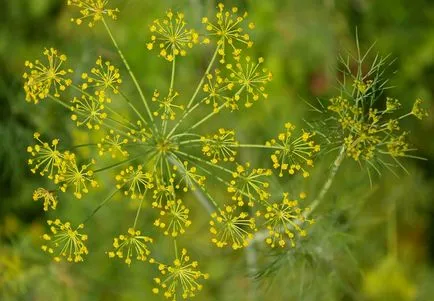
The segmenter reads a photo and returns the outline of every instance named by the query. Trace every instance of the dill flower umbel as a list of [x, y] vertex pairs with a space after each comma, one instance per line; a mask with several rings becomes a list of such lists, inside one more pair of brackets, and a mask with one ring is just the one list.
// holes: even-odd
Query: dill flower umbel
[[281, 247], [285, 247], [287, 241], [290, 241], [291, 246], [295, 247], [295, 234], [297, 233], [302, 237], [307, 235], [307, 231], [303, 229], [304, 223], [312, 224], [313, 220], [306, 219], [304, 214], [308, 209], [303, 210], [298, 207], [298, 200], [290, 200], [288, 197], [288, 193], [284, 193], [282, 202], [269, 204], [266, 208], [266, 212], [264, 213], [265, 225], [268, 231], [268, 236], [265, 241], [269, 245], [273, 248], [277, 246]]
[[68, 0], [66, 5], [74, 6], [78, 8], [81, 15], [81, 17], [77, 18], [71, 18], [71, 21], [77, 24], [77, 25], [81, 25], [83, 21], [87, 21], [89, 27], [94, 27], [95, 23], [102, 20], [105, 15], [109, 17], [114, 20], [118, 19], [117, 18], [117, 13], [120, 11], [116, 8], [108, 8], [107, 6], [110, 0]]
[[[246, 149], [272, 152], [273, 166], [281, 172], [285, 170], [307, 172], [304, 167], [312, 165], [313, 155], [320, 147], [312, 141], [313, 133], [303, 132], [297, 139], [292, 139], [292, 124], [275, 140], [261, 144], [250, 144], [239, 141], [235, 131], [226, 127], [226, 119], [217, 119], [224, 114], [251, 109], [254, 103], [268, 98], [267, 87], [273, 76], [266, 67], [264, 58], [246, 57], [242, 49], [252, 47], [253, 43], [244, 28], [246, 13], [240, 14], [237, 8], [226, 10], [220, 2], [214, 19], [202, 18], [207, 36], [199, 43], [199, 30], [188, 28], [184, 13], [168, 10], [164, 17], [156, 20], [150, 26], [151, 39], [145, 46], [150, 50], [157, 50], [159, 55], [169, 61], [170, 71], [167, 87], [145, 91], [122, 51], [108, 21], [116, 18], [117, 10], [109, 7], [109, 0], [69, 0], [68, 5], [80, 8], [81, 17], [72, 20], [78, 24], [85, 20], [92, 26], [101, 24], [111, 41], [123, 67], [117, 65], [115, 59], [108, 60], [100, 54], [95, 54], [95, 64], [79, 76], [76, 83], [66, 78], [63, 71], [35, 86], [30, 73], [25, 76], [25, 91], [41, 99], [47, 98], [71, 111], [71, 121], [89, 136], [86, 144], [70, 145], [63, 143], [60, 151], [58, 138], [46, 143], [35, 133], [36, 145], [29, 147], [31, 171], [48, 176], [61, 191], [84, 199], [91, 188], [112, 186], [112, 190], [95, 208], [86, 219], [86, 223], [118, 193], [124, 198], [138, 200], [134, 221], [126, 233], [115, 238], [108, 256], [120, 258], [130, 265], [134, 260], [158, 263], [150, 258], [150, 245], [156, 238], [142, 235], [137, 229], [149, 221], [143, 215], [142, 210], [155, 210], [159, 213], [152, 224], [162, 232], [161, 238], [174, 240], [176, 258], [172, 265], [157, 263], [162, 277], [155, 279], [154, 293], [161, 293], [169, 299], [194, 297], [202, 288], [201, 280], [209, 276], [197, 270], [198, 263], [191, 260], [184, 249], [179, 256], [176, 247], [176, 239], [189, 230], [192, 223], [191, 200], [198, 199], [209, 219], [211, 242], [219, 248], [225, 247], [239, 249], [247, 247], [258, 229], [252, 213], [273, 208], [266, 216], [271, 220], [275, 209], [292, 215], [293, 202], [275, 208], [269, 201], [271, 196], [270, 179], [273, 173], [272, 169], [240, 162], [240, 153]], [[203, 70], [191, 95], [178, 83], [180, 65], [192, 46], [216, 47]], [[48, 191], [38, 190], [34, 198], [44, 199], [44, 207], [55, 206], [55, 199]], [[78, 260], [88, 250], [81, 244], [76, 246], [81, 251], [67, 251], [66, 256]], [[70, 239], [80, 238], [82, 243], [86, 237], [77, 235], [80, 227], [68, 234]], [[130, 80], [136, 91], [125, 91], [124, 83]], [[69, 223], [62, 224], [56, 221], [54, 225], [67, 230], [71, 228]], [[67, 88], [71, 95], [56, 92]], [[217, 121], [217, 126], [210, 127], [210, 120]], [[54, 252], [54, 248], [45, 246], [47, 252]], [[53, 82], [62, 86], [53, 90]], [[245, 27], [255, 28], [251, 22]], [[59, 55], [62, 62], [67, 58]]]
[[54, 177], [62, 171], [63, 167], [63, 163], [64, 155], [56, 149], [59, 143], [59, 139], [53, 139], [50, 144], [41, 140], [40, 137], [40, 133], [36, 132], [33, 136], [38, 143], [37, 145], [27, 147], [27, 152], [31, 154], [32, 158], [28, 160], [28, 164], [32, 166], [31, 171], [35, 174], [37, 170], [41, 176], [45, 176], [46, 173], [49, 179], [54, 179]]
[[221, 248], [227, 246], [231, 246], [234, 250], [239, 249], [248, 245], [253, 236], [253, 232], [256, 231], [256, 226], [254, 218], [249, 217], [249, 214], [245, 212], [238, 213], [238, 210], [236, 206], [232, 206], [226, 205], [224, 210], [220, 210], [219, 212], [215, 212], [211, 215], [212, 219], [210, 222], [210, 233], [214, 236], [211, 240], [217, 247]]
[[150, 251], [147, 245], [153, 242], [152, 238], [145, 236], [141, 235], [140, 231], [133, 228], [129, 228], [126, 234], [122, 234], [115, 238], [113, 243], [114, 251], [109, 251], [107, 255], [111, 258], [119, 257], [117, 258], [123, 259], [126, 264], [131, 265], [132, 259], [136, 259], [140, 261], [146, 261], [150, 255]]
[[67, 55], [59, 53], [55, 48], [44, 49], [43, 55], [46, 56], [47, 62], [46, 64], [37, 59], [34, 63], [27, 61], [25, 62], [25, 66], [28, 70], [22, 75], [25, 81], [24, 86], [24, 90], [26, 94], [26, 101], [35, 103], [36, 104], [41, 100], [46, 99], [51, 92], [55, 97], [59, 97], [61, 92], [65, 91], [66, 87], [71, 86], [72, 80], [66, 77], [68, 73], [73, 73], [72, 69], [63, 69], [62, 66], [67, 59]]
[[199, 265], [197, 261], [191, 261], [186, 249], [182, 249], [180, 258], [177, 253], [175, 261], [170, 265], [160, 263], [153, 260], [151, 261], [158, 265], [158, 269], [162, 276], [154, 278], [155, 285], [157, 286], [153, 288], [152, 293], [159, 294], [161, 290], [164, 297], [173, 301], [179, 300], [179, 298], [186, 299], [196, 296], [197, 293], [202, 290], [203, 286], [201, 283], [201, 279], [205, 280], [209, 278], [208, 274], [203, 273], [198, 270]]
[[271, 147], [276, 147], [276, 149], [271, 157], [274, 169], [279, 169], [279, 176], [282, 177], [284, 171], [288, 171], [288, 173], [292, 175], [299, 171], [302, 172], [303, 177], [308, 177], [309, 173], [306, 168], [313, 166], [313, 158], [314, 154], [320, 151], [320, 146], [311, 139], [315, 134], [303, 131], [303, 133], [298, 137], [293, 137], [295, 126], [290, 123], [285, 123], [285, 132], [279, 133], [277, 140], [273, 139], [265, 144]]
[[185, 206], [181, 200], [174, 201], [170, 200], [160, 211], [160, 217], [154, 221], [154, 225], [159, 228], [163, 229], [165, 235], [171, 235], [172, 237], [176, 237], [181, 234], [185, 233], [185, 229], [189, 227], [193, 223], [189, 219], [189, 209]]
[[73, 229], [69, 221], [64, 223], [58, 219], [53, 220], [48, 220], [47, 223], [50, 227], [50, 234], [44, 234], [42, 237], [46, 244], [42, 245], [41, 249], [55, 257], [53, 259], [57, 262], [61, 261], [63, 256], [68, 262], [79, 262], [83, 261], [83, 256], [88, 254], [88, 250], [85, 243], [89, 237], [85, 234], [78, 233], [85, 227], [81, 223], [77, 228]]
[[177, 55], [185, 56], [187, 53], [187, 49], [192, 47], [199, 42], [199, 35], [192, 29], [187, 29], [183, 13], [174, 13], [169, 9], [164, 19], [156, 19], [149, 28], [152, 34], [150, 42], [146, 44], [148, 49], [152, 50], [157, 43], [159, 50], [159, 55], [170, 61], [174, 60]]
[[43, 207], [44, 211], [48, 211], [49, 208], [55, 210], [58, 203], [57, 197], [54, 193], [53, 191], [49, 191], [43, 188], [37, 188], [33, 193], [33, 199], [34, 201], [38, 201], [39, 199], [43, 199]]

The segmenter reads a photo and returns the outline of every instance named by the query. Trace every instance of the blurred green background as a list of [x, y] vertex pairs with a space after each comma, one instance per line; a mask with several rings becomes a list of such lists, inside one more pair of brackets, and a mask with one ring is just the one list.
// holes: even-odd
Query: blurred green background
[[[297, 248], [284, 252], [270, 252], [259, 246], [255, 247], [258, 262], [254, 270], [247, 266], [245, 252], [226, 252], [210, 247], [206, 214], [199, 205], [193, 211], [194, 227], [182, 241], [211, 277], [196, 300], [242, 301], [269, 300], [434, 300], [434, 138], [433, 105], [434, 85], [434, 3], [429, 0], [307, 0], [241, 0], [223, 2], [248, 11], [257, 28], [252, 36], [256, 44], [250, 52], [254, 57], [262, 56], [273, 73], [273, 82], [268, 86], [269, 100], [258, 102], [251, 110], [236, 112], [222, 125], [217, 122], [212, 126], [236, 127], [240, 140], [258, 144], [274, 136], [287, 120], [301, 126], [312, 117], [304, 100], [326, 99], [336, 94], [337, 60], [338, 53], [354, 52], [357, 29], [362, 51], [375, 43], [373, 51], [396, 59], [388, 72], [394, 89], [388, 91], [388, 96], [398, 98], [408, 110], [417, 97], [424, 99], [431, 109], [430, 117], [422, 121], [406, 120], [404, 126], [409, 129], [411, 142], [428, 161], [405, 161], [409, 175], [402, 172], [398, 178], [387, 172], [375, 178], [371, 188], [366, 172], [349, 161], [345, 163], [325, 201], [314, 215], [317, 222], [310, 230], [310, 234]], [[49, 102], [36, 106], [25, 103], [22, 87], [23, 61], [38, 58], [44, 47], [55, 47], [68, 54], [71, 64], [78, 74], [93, 63], [100, 54], [119, 64], [116, 54], [101, 26], [90, 29], [69, 23], [71, 12], [62, 0], [2, 0], [0, 14], [0, 300], [163, 300], [152, 295], [151, 286], [155, 272], [146, 265], [127, 265], [108, 259], [104, 253], [111, 245], [112, 239], [130, 219], [135, 205], [118, 200], [99, 213], [87, 228], [90, 233], [98, 233], [99, 241], [89, 241], [91, 253], [85, 263], [74, 265], [53, 264], [39, 249], [47, 215], [31, 197], [33, 189], [45, 184], [44, 180], [31, 174], [26, 164], [26, 146], [32, 144], [32, 133], [37, 130], [49, 137], [60, 137], [65, 141], [84, 141], [87, 136], [70, 122], [68, 112]], [[146, 50], [145, 41], [149, 38], [148, 25], [168, 9], [183, 10], [190, 25], [200, 29], [201, 16], [214, 14], [215, 2], [202, 0], [112, 0], [121, 11], [118, 21], [112, 27], [122, 49], [149, 95], [154, 89], [167, 84], [170, 70], [167, 64]], [[308, 181], [291, 180], [283, 184], [284, 190], [307, 191], [310, 197], [316, 194], [335, 155], [329, 154], [321, 157]], [[185, 59], [179, 67], [182, 85], [192, 90], [206, 65], [210, 52], [202, 48]], [[62, 197], [58, 211], [74, 220], [81, 220], [108, 191], [103, 188], [80, 201]], [[387, 251], [387, 230], [390, 222], [392, 204], [396, 204], [399, 261], [392, 260]], [[171, 250], [164, 251], [166, 245], [162, 244], [155, 247], [161, 258], [171, 258]], [[252, 151], [245, 157], [254, 162], [265, 159]]]

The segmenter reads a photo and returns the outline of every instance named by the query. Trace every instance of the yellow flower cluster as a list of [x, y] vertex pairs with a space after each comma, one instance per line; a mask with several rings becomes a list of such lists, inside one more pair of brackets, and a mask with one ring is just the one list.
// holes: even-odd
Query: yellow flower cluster
[[[59, 149], [59, 138], [46, 143], [35, 133], [36, 144], [27, 148], [31, 156], [28, 162], [32, 172], [48, 177], [60, 191], [72, 193], [76, 198], [84, 198], [91, 188], [98, 186], [97, 179], [114, 188], [85, 220], [86, 223], [119, 192], [122, 197], [138, 200], [134, 222], [125, 233], [114, 238], [113, 249], [107, 252], [109, 258], [119, 258], [129, 265], [135, 260], [157, 264], [161, 277], [155, 279], [156, 286], [152, 291], [172, 300], [193, 298], [202, 288], [202, 281], [209, 276], [197, 270], [199, 263], [190, 260], [185, 249], [178, 254], [177, 239], [189, 230], [192, 223], [190, 203], [185, 202], [184, 194], [196, 190], [190, 197], [197, 197], [210, 214], [210, 241], [219, 248], [228, 247], [236, 250], [247, 246], [258, 229], [252, 213], [256, 211], [259, 219], [261, 210], [268, 211], [263, 215], [268, 222], [260, 224], [265, 230], [272, 226], [274, 241], [282, 247], [284, 238], [294, 243], [282, 221], [302, 221], [297, 204], [288, 200], [276, 205], [270, 203], [271, 191], [269, 181], [274, 171], [266, 167], [256, 167], [239, 163], [239, 153], [246, 148], [274, 152], [272, 156], [274, 167], [282, 173], [287, 170], [292, 174], [313, 164], [313, 154], [319, 151], [319, 146], [313, 142], [311, 133], [304, 132], [297, 138], [292, 138], [294, 127], [287, 123], [285, 133], [280, 134], [278, 139], [264, 144], [242, 144], [236, 138], [235, 131], [222, 126], [215, 132], [209, 132], [209, 121], [221, 115], [222, 111], [240, 110], [251, 107], [254, 102], [268, 98], [266, 87], [273, 77], [264, 65], [264, 58], [254, 59], [243, 54], [242, 49], [252, 47], [253, 43], [243, 27], [248, 13], [239, 15], [237, 8], [226, 10], [223, 4], [218, 4], [215, 19], [202, 18], [207, 34], [201, 44], [197, 31], [188, 27], [183, 13], [168, 11], [164, 17], [153, 22], [150, 27], [151, 37], [146, 46], [149, 50], [157, 49], [159, 55], [171, 63], [171, 75], [166, 90], [160, 92], [156, 90], [144, 91], [110, 29], [109, 19], [116, 19], [118, 10], [109, 8], [109, 0], [69, 0], [68, 5], [80, 8], [80, 16], [72, 20], [79, 25], [86, 19], [90, 27], [101, 21], [125, 68], [120, 68], [97, 54], [95, 63], [73, 83], [66, 75], [72, 71], [63, 67], [67, 57], [53, 49], [44, 52], [49, 62], [46, 68], [38, 61], [26, 64], [24, 88], [27, 100], [36, 103], [46, 98], [70, 110], [72, 120], [80, 129], [88, 134], [88, 143], [71, 146], [63, 145]], [[88, 236], [79, 233], [83, 225], [73, 229], [70, 224], [57, 220], [49, 222], [52, 234], [43, 237], [48, 242], [42, 249], [58, 258], [65, 257], [70, 261], [81, 261], [87, 252], [84, 242]], [[182, 60], [192, 47], [199, 44], [204, 46], [215, 45], [215, 50], [192, 95], [187, 97], [186, 90], [177, 81]], [[150, 244], [158, 238], [142, 235], [138, 228], [148, 221], [140, 215], [145, 208], [158, 212], [152, 224], [161, 234], [158, 239], [173, 239], [176, 259], [171, 264], [163, 264], [150, 257]], [[44, 201], [44, 210], [55, 209], [58, 203], [54, 190], [38, 188], [32, 198]], [[127, 72], [138, 95], [123, 92], [125, 78], [121, 73], [123, 69]], [[221, 203], [221, 196], [215, 197], [213, 188], [218, 188], [230, 202]], [[70, 86], [74, 94], [60, 93]], [[255, 28], [251, 22], [245, 27]]]
[[49, 191], [43, 188], [37, 188], [33, 193], [33, 199], [34, 201], [38, 201], [39, 199], [43, 199], [43, 207], [44, 211], [48, 211], [49, 208], [55, 210], [58, 203], [57, 197], [54, 193], [53, 191]]
[[150, 255], [150, 251], [148, 247], [148, 243], [152, 243], [154, 241], [149, 237], [141, 235], [140, 231], [133, 228], [129, 228], [126, 234], [122, 234], [115, 238], [113, 243], [114, 251], [109, 251], [107, 255], [111, 258], [117, 257], [123, 260], [126, 264], [130, 265], [134, 258], [140, 261], [146, 261]]
[[158, 265], [158, 269], [162, 276], [154, 278], [154, 281], [156, 285], [152, 290], [154, 294], [159, 294], [161, 290], [164, 297], [173, 301], [181, 299], [179, 298], [186, 299], [196, 296], [197, 293], [202, 290], [203, 286], [200, 282], [201, 279], [208, 279], [209, 275], [201, 272], [197, 269], [199, 265], [197, 261], [191, 261], [186, 249], [182, 249], [180, 257], [176, 256], [176, 258], [171, 265], [161, 263], [151, 260], [151, 262]]
[[338, 123], [340, 127], [341, 133], [347, 156], [352, 158], [356, 161], [360, 161], [367, 162], [371, 167], [376, 162], [380, 162], [382, 156], [390, 156], [395, 159], [401, 157], [407, 156], [408, 152], [411, 151], [405, 138], [408, 133], [400, 131], [399, 121], [406, 116], [413, 115], [420, 119], [426, 115], [426, 111], [420, 107], [420, 99], [416, 100], [411, 112], [398, 118], [391, 117], [391, 114], [399, 110], [401, 106], [400, 102], [396, 99], [390, 98], [386, 98], [386, 104], [384, 109], [372, 108], [364, 109], [362, 106], [362, 101], [355, 101], [340, 96], [330, 99], [327, 109], [336, 115], [335, 119]]
[[[242, 15], [238, 15], [238, 8], [234, 7], [230, 10], [225, 10], [225, 7], [223, 3], [218, 3], [218, 11], [215, 16], [215, 20], [211, 21], [206, 17], [202, 18], [202, 23], [205, 24], [206, 28], [210, 36], [216, 36], [217, 38], [218, 52], [221, 57], [220, 62], [225, 64], [226, 48], [230, 47], [233, 55], [235, 59], [239, 59], [242, 50], [242, 46], [250, 48], [254, 45], [250, 38], [249, 34], [245, 33], [244, 29], [241, 25], [248, 15], [245, 11]], [[248, 26], [250, 29], [254, 29], [254, 24], [249, 22]], [[209, 43], [211, 39], [206, 39], [204, 43]]]
[[69, 221], [64, 223], [57, 219], [53, 221], [48, 219], [47, 223], [50, 227], [50, 234], [44, 234], [42, 237], [46, 244], [41, 247], [43, 251], [53, 255], [56, 262], [60, 262], [63, 256], [68, 262], [79, 262], [83, 261], [83, 256], [88, 254], [88, 250], [85, 243], [89, 237], [85, 234], [78, 233], [85, 227], [81, 223], [77, 228], [73, 229]]
[[236, 250], [247, 246], [252, 238], [255, 231], [257, 231], [254, 218], [251, 218], [247, 212], [239, 212], [238, 206], [232, 206], [226, 205], [224, 209], [215, 212], [211, 214], [212, 219], [210, 222], [210, 233], [214, 236], [211, 241], [218, 247], [221, 248], [225, 246], [229, 246]]
[[81, 25], [84, 20], [88, 21], [88, 26], [93, 27], [96, 22], [103, 20], [103, 16], [106, 15], [114, 20], [118, 19], [117, 18], [117, 13], [120, 11], [116, 8], [112, 9], [107, 7], [109, 0], [68, 0], [66, 5], [74, 6], [80, 9], [81, 17], [77, 18], [71, 18], [71, 21], [77, 24], [77, 25]]
[[250, 163], [247, 162], [244, 166], [239, 164], [236, 169], [232, 174], [233, 179], [227, 189], [228, 192], [232, 194], [232, 200], [236, 201], [239, 207], [244, 206], [245, 202], [247, 201], [248, 206], [254, 207], [254, 201], [257, 200], [263, 201], [268, 199], [270, 195], [268, 191], [269, 184], [266, 180], [266, 177], [272, 176], [272, 171], [268, 169], [264, 169], [260, 168], [258, 169], [250, 167]]
[[155, 43], [159, 49], [159, 55], [169, 61], [173, 61], [177, 55], [184, 56], [187, 54], [187, 49], [192, 47], [199, 42], [199, 35], [192, 29], [187, 29], [185, 20], [184, 19], [184, 14], [179, 12], [174, 14], [170, 9], [164, 19], [156, 19], [150, 27], [150, 30], [152, 34], [151, 39], [146, 45], [149, 50], [153, 50]]
[[185, 234], [185, 229], [191, 225], [191, 220], [189, 220], [189, 209], [183, 204], [181, 200], [174, 201], [170, 199], [165, 206], [161, 209], [159, 218], [155, 220], [154, 225], [164, 230], [164, 235], [171, 235], [172, 237], [176, 237], [181, 234]]
[[307, 235], [306, 230], [302, 228], [304, 223], [312, 224], [315, 221], [307, 219], [304, 214], [308, 209], [303, 210], [298, 207], [298, 200], [289, 200], [288, 193], [284, 193], [282, 201], [279, 203], [274, 203], [267, 206], [264, 216], [266, 221], [265, 224], [268, 231], [268, 236], [265, 242], [273, 248], [277, 246], [281, 247], [285, 247], [288, 240], [293, 248], [295, 245], [295, 233], [298, 233], [302, 237]]
[[71, 86], [72, 80], [66, 77], [68, 73], [72, 73], [72, 69], [63, 69], [62, 66], [67, 59], [66, 55], [60, 53], [54, 48], [44, 50], [43, 54], [46, 58], [46, 64], [37, 59], [34, 63], [26, 61], [24, 66], [30, 70], [24, 73], [23, 77], [25, 81], [24, 86], [24, 90], [26, 94], [26, 101], [35, 103], [36, 104], [41, 100], [46, 99], [51, 93], [56, 97], [60, 97], [60, 92], [65, 91], [66, 87]]
[[229, 130], [222, 128], [220, 128], [217, 133], [207, 136], [202, 136], [201, 141], [203, 144], [202, 149], [202, 153], [211, 159], [210, 161], [214, 164], [222, 161], [227, 162], [227, 161], [234, 162], [237, 152], [234, 148], [238, 143], [235, 139], [235, 133], [233, 130]]
[[309, 173], [306, 168], [309, 167], [313, 167], [313, 158], [314, 154], [320, 151], [320, 145], [316, 144], [312, 139], [315, 134], [303, 131], [302, 134], [297, 137], [293, 137], [295, 126], [290, 123], [285, 123], [285, 132], [279, 133], [277, 140], [273, 139], [265, 144], [276, 149], [271, 157], [274, 169], [279, 169], [279, 176], [282, 177], [284, 171], [288, 171], [289, 174], [292, 175], [299, 171], [302, 172], [303, 177], [308, 177]]

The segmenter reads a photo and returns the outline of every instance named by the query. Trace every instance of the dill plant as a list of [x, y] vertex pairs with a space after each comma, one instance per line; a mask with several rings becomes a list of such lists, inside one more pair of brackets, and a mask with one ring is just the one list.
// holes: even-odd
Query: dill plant
[[[198, 262], [191, 259], [186, 248], [178, 248], [178, 238], [186, 232], [191, 224], [188, 193], [193, 191], [200, 200], [205, 199], [204, 208], [209, 213], [209, 241], [218, 247], [236, 250], [249, 246], [259, 229], [266, 229], [265, 244], [274, 247], [295, 246], [297, 238], [306, 236], [306, 227], [314, 221], [306, 217], [307, 210], [287, 193], [274, 195], [270, 186], [270, 179], [275, 172], [280, 177], [297, 174], [307, 178], [316, 153], [320, 152], [320, 147], [313, 139], [316, 134], [304, 130], [299, 131], [289, 122], [285, 124], [282, 132], [263, 144], [252, 144], [239, 142], [233, 129], [223, 128], [209, 129], [208, 120], [218, 118], [222, 112], [252, 109], [255, 103], [268, 98], [266, 88], [273, 75], [265, 66], [264, 58], [253, 58], [247, 54], [248, 48], [255, 47], [248, 32], [254, 29], [254, 24], [246, 22], [247, 14], [234, 7], [229, 9], [220, 3], [214, 16], [202, 18], [203, 31], [190, 28], [183, 13], [168, 10], [164, 16], [151, 22], [149, 28], [150, 33], [143, 50], [156, 53], [172, 71], [165, 91], [144, 91], [111, 31], [111, 21], [116, 20], [120, 12], [107, 0], [68, 0], [67, 4], [77, 14], [70, 20], [79, 26], [100, 27], [105, 29], [124, 66], [117, 66], [100, 56], [96, 56], [95, 65], [80, 75], [77, 83], [71, 79], [74, 72], [68, 65], [68, 58], [62, 51], [52, 48], [44, 49], [42, 59], [25, 62], [24, 89], [27, 101], [36, 104], [52, 101], [71, 111], [71, 121], [78, 127], [88, 132], [93, 142], [89, 144], [66, 146], [57, 138], [49, 140], [38, 132], [34, 134], [35, 144], [27, 148], [31, 171], [50, 180], [49, 188], [38, 188], [33, 195], [34, 201], [43, 200], [44, 211], [53, 210], [62, 205], [62, 193], [70, 193], [77, 199], [84, 199], [89, 191], [98, 188], [103, 174], [110, 175], [114, 188], [78, 226], [59, 218], [47, 222], [51, 232], [43, 236], [45, 243], [41, 249], [54, 257], [54, 261], [82, 262], [90, 251], [85, 244], [94, 237], [83, 232], [86, 224], [119, 193], [126, 199], [138, 200], [140, 204], [131, 225], [121, 225], [126, 230], [113, 239], [112, 249], [107, 248], [107, 257], [121, 260], [128, 265], [145, 262], [155, 267], [162, 276], [154, 279], [155, 286], [151, 291], [172, 300], [193, 298], [201, 289], [209, 274], [200, 271]], [[176, 82], [178, 66], [192, 47], [212, 47], [211, 58], [192, 96], [184, 95]], [[239, 151], [253, 149], [268, 154], [270, 161], [266, 166], [254, 167], [248, 162], [239, 162]], [[152, 246], [153, 242], [165, 238], [173, 240], [173, 263], [161, 262]], [[149, 203], [158, 217], [149, 225], [141, 222], [143, 202]], [[224, 199], [214, 197], [208, 183], [214, 183], [228, 196]], [[137, 94], [133, 96], [123, 92], [122, 86], [128, 79], [135, 86]], [[124, 104], [134, 117], [123, 115], [113, 107], [114, 102]], [[94, 156], [83, 158], [78, 155], [77, 149], [98, 149]], [[152, 225], [161, 231], [161, 237], [150, 237], [147, 233]], [[102, 165], [107, 159], [112, 164]]]
[[[387, 58], [376, 57], [369, 71], [364, 72], [362, 67], [367, 55], [353, 58], [358, 71], [353, 72], [350, 59], [340, 59], [343, 75], [338, 95], [312, 109], [322, 114], [318, 122], [308, 122], [310, 130], [299, 130], [290, 122], [283, 124], [282, 131], [262, 144], [251, 144], [238, 141], [235, 130], [223, 127], [210, 129], [208, 122], [222, 114], [240, 110], [254, 110], [254, 103], [268, 99], [267, 86], [273, 75], [265, 66], [265, 59], [248, 56], [248, 49], [255, 46], [248, 33], [256, 26], [246, 21], [248, 15], [235, 7], [229, 9], [220, 2], [214, 17], [202, 17], [203, 31], [190, 28], [183, 13], [168, 10], [163, 17], [150, 22], [148, 38], [142, 50], [158, 55], [172, 72], [165, 91], [144, 91], [110, 29], [120, 12], [109, 0], [69, 0], [65, 3], [77, 14], [70, 20], [79, 26], [102, 27], [106, 31], [124, 66], [116, 66], [101, 56], [96, 56], [94, 65], [80, 75], [78, 83], [71, 80], [74, 70], [69, 68], [67, 56], [57, 49], [48, 48], [43, 51], [43, 59], [25, 62], [24, 89], [27, 101], [36, 104], [52, 101], [71, 111], [71, 120], [78, 127], [87, 131], [93, 142], [89, 144], [66, 146], [58, 138], [47, 140], [38, 132], [34, 133], [35, 144], [27, 148], [31, 171], [49, 179], [49, 187], [36, 189], [33, 195], [35, 201], [42, 200], [45, 212], [62, 205], [62, 193], [70, 193], [77, 199], [85, 198], [90, 189], [97, 189], [103, 175], [108, 173], [114, 188], [77, 227], [59, 218], [46, 221], [51, 231], [43, 236], [42, 250], [53, 256], [55, 261], [82, 262], [90, 251], [85, 244], [94, 237], [83, 232], [85, 224], [118, 194], [126, 199], [139, 200], [139, 205], [131, 225], [121, 225], [126, 230], [113, 239], [112, 248], [107, 247], [107, 257], [121, 260], [128, 265], [147, 263], [155, 267], [161, 275], [153, 279], [153, 292], [171, 300], [186, 299], [196, 296], [211, 275], [199, 270], [199, 263], [191, 259], [186, 248], [179, 248], [179, 237], [186, 233], [192, 224], [188, 193], [193, 193], [209, 215], [209, 241], [217, 247], [236, 250], [248, 247], [255, 252], [252, 242], [279, 249], [295, 247], [298, 240], [308, 234], [307, 227], [315, 222], [310, 216], [326, 196], [342, 163], [348, 157], [363, 167], [381, 174], [382, 168], [404, 167], [399, 159], [406, 157], [415, 158], [406, 140], [408, 133], [401, 130], [400, 121], [410, 115], [420, 119], [428, 115], [418, 98], [410, 112], [395, 116], [401, 105], [397, 99], [384, 98], [384, 91], [389, 89], [384, 73]], [[273, 177], [296, 176], [309, 177], [316, 155], [322, 151], [318, 140], [324, 140], [325, 151], [338, 151], [327, 177], [313, 200], [306, 206], [306, 192], [301, 192], [297, 198], [280, 187], [271, 187]], [[185, 95], [177, 84], [178, 66], [193, 47], [212, 48], [208, 64], [192, 95]], [[173, 262], [161, 262], [152, 247], [154, 240], [169, 239], [173, 241]], [[249, 162], [240, 162], [239, 153], [248, 149], [266, 154], [270, 160], [263, 166], [254, 166]], [[144, 201], [149, 204], [157, 217], [152, 224], [144, 224], [141, 219]], [[76, 151], [80, 148], [96, 149], [95, 157], [81, 158]], [[130, 81], [136, 87], [136, 95], [127, 95], [122, 88], [125, 81]], [[211, 182], [227, 195], [225, 199], [216, 198], [209, 187]], [[131, 114], [126, 116], [116, 110], [113, 103], [126, 105]], [[148, 233], [152, 226], [160, 231], [161, 236], [151, 237]], [[100, 165], [108, 160], [110, 165]]]

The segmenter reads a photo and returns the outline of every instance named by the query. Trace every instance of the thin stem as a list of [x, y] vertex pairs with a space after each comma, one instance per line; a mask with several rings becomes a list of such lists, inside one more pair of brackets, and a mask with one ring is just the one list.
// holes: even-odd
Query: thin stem
[[206, 121], [213, 116], [220, 112], [221, 109], [225, 106], [226, 106], [227, 102], [225, 102], [219, 107], [215, 110], [206, 116], [191, 127], [190, 126], [190, 130], [193, 129], [194, 129]]
[[193, 103], [199, 91], [202, 86], [204, 81], [212, 66], [213, 65], [218, 53], [218, 51], [220, 48], [220, 46], [217, 46], [212, 58], [206, 70], [197, 87], [188, 104], [186, 108], [189, 109]]
[[147, 155], [147, 153], [142, 153], [144, 154], [141, 154], [132, 158], [127, 159], [117, 163], [107, 166], [106, 167], [95, 170], [92, 172], [96, 173], [104, 171], [109, 170], [116, 167], [124, 164], [135, 160], [140, 157]]
[[104, 18], [105, 17], [102, 17], [102, 21], [114, 45], [117, 51], [127, 70], [136, 87], [139, 94], [146, 109], [148, 115], [151, 121], [152, 124], [153, 122], [153, 117], [150, 110], [142, 89], [124, 56], [117, 43], [109, 27]]
[[[171, 93], [174, 93], [173, 89], [174, 85], [175, 74], [176, 68], [176, 57], [175, 55], [172, 61], [172, 64], [171, 79], [169, 87], [169, 96], [173, 94]], [[165, 135], [167, 128], [167, 119], [163, 120], [163, 136]]]
[[132, 103], [128, 97], [121, 91], [119, 91], [119, 93], [122, 97], [122, 98], [131, 108], [136, 114], [143, 122], [145, 125], [148, 124], [148, 123], [141, 113], [138, 110]]
[[195, 104], [194, 106], [187, 110], [186, 111], [182, 116], [180, 120], [177, 123], [172, 129], [168, 135], [170, 138], [175, 131], [182, 123], [186, 118], [191, 113], [202, 103], [204, 99], [203, 100]]
[[108, 201], [112, 199], [115, 194], [120, 190], [116, 188], [117, 189], [114, 189], [112, 193], [108, 194], [110, 195], [106, 197], [93, 211], [84, 221], [83, 224], [85, 224], [101, 209]]
[[329, 173], [329, 175], [326, 181], [323, 185], [316, 199], [310, 204], [309, 209], [310, 207], [309, 213], [315, 210], [315, 209], [322, 201], [326, 194], [329, 190], [333, 182], [339, 168], [342, 162], [345, 157], [345, 146], [341, 146], [340, 152], [333, 163], [332, 167]]
[[[55, 97], [50, 94], [48, 97], [57, 103], [66, 108], [70, 111], [71, 110], [71, 106], [68, 105], [59, 99]], [[128, 136], [128, 133], [125, 132], [114, 127], [103, 122], [101, 122], [101, 125], [108, 128], [113, 130], [125, 136]], [[75, 113], [83, 117], [87, 117], [86, 115], [81, 112], [77, 111], [75, 111]]]
[[138, 219], [142, 206], [146, 193], [145, 194], [141, 200], [139, 206], [138, 210], [137, 210], [133, 226], [133, 227], [135, 230]]

